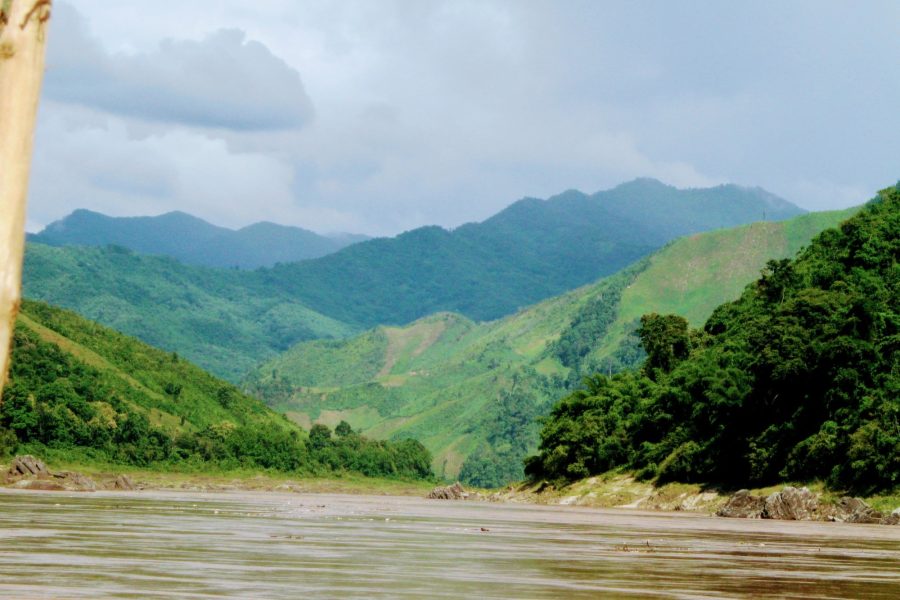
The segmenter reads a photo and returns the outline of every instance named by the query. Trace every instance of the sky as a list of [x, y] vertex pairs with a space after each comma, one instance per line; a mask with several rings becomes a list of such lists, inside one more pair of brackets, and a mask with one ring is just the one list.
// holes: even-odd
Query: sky
[[233, 229], [264, 220], [320, 231], [390, 235], [429, 223], [449, 227], [485, 219], [523, 196], [545, 198], [572, 188], [591, 193], [639, 177], [653, 177], [679, 187], [703, 187], [725, 183], [764, 187], [810, 211], [860, 204], [900, 177], [900, 1], [709, 1], [495, 0], [202, 0], [55, 0], [32, 171], [28, 227], [32, 232], [80, 207], [118, 216], [153, 215], [178, 209]]

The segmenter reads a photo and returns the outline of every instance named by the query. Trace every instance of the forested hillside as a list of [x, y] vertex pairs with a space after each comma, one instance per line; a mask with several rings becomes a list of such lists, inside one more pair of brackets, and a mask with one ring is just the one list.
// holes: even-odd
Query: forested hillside
[[282, 265], [260, 274], [272, 286], [286, 291], [314, 310], [351, 324], [369, 327], [380, 324], [404, 324], [434, 312], [455, 311], [475, 320], [497, 319], [534, 303], [614, 273], [679, 236], [762, 220], [780, 220], [801, 214], [803, 210], [764, 191], [730, 185], [707, 189], [680, 190], [651, 179], [640, 179], [590, 196], [573, 190], [545, 200], [523, 199], [483, 222], [464, 225], [450, 232], [438, 227], [423, 227], [390, 239], [379, 239], [355, 245], [318, 260]]
[[823, 480], [835, 488], [871, 492], [891, 489], [900, 484], [900, 188], [886, 189], [858, 214], [835, 229], [826, 230], [793, 260], [770, 260], [759, 279], [747, 287], [739, 299], [719, 306], [700, 330], [693, 330], [681, 316], [649, 314], [641, 319], [640, 337], [648, 356], [640, 371], [591, 378], [586, 387], [571, 394], [556, 405], [542, 431], [539, 455], [529, 460], [527, 470], [535, 477], [578, 478], [620, 467], [635, 469], [642, 477], [740, 486], [769, 484], [782, 480]]
[[180, 212], [172, 212], [153, 217], [112, 217], [80, 208], [66, 217], [49, 225], [39, 233], [30, 235], [28, 240], [52, 246], [95, 246], [118, 245], [142, 254], [169, 256], [185, 264], [223, 268], [235, 267], [249, 269], [320, 257], [367, 238], [351, 235], [323, 236], [301, 228], [261, 222], [236, 230], [215, 226], [199, 218]]
[[345, 336], [353, 332], [353, 328], [313, 311], [283, 293], [257, 285], [244, 272], [185, 266], [170, 258], [143, 256], [121, 247], [92, 248], [88, 247], [55, 248], [30, 242], [27, 246], [23, 282], [25, 296], [63, 306], [159, 348], [175, 351], [218, 376], [237, 382], [251, 367], [302, 340]]
[[245, 387], [307, 427], [313, 420], [333, 425], [343, 419], [370, 435], [381, 438], [408, 435], [420, 440], [435, 454], [435, 472], [481, 485], [499, 485], [522, 476], [521, 459], [536, 447], [538, 428], [535, 417], [548, 412], [554, 400], [598, 368], [611, 373], [639, 363], [644, 355], [634, 332], [642, 312], [677, 312], [699, 327], [719, 303], [736, 298], [769, 259], [792, 256], [817, 233], [848, 218], [854, 210], [806, 215], [778, 223], [760, 223], [683, 238], [621, 272], [589, 286], [543, 302], [498, 321], [480, 324], [453, 313], [434, 314], [404, 327], [380, 327], [348, 340], [324, 340], [302, 343], [255, 370]]
[[337, 437], [321, 425], [308, 433], [226, 382], [217, 379], [173, 353], [164, 352], [71, 313], [37, 302], [25, 301], [16, 327], [10, 377], [0, 404], [0, 455], [23, 451], [43, 455], [48, 448], [75, 461], [98, 461], [145, 467], [188, 464], [202, 469], [248, 467], [312, 474], [348, 470], [368, 475], [414, 477], [430, 477], [430, 455], [417, 441], [379, 442], [368, 440], [344, 425], [336, 429]]
[[[378, 324], [404, 324], [437, 311], [456, 311], [473, 320], [494, 319], [612, 273], [655, 250], [676, 235], [761, 219], [780, 219], [802, 211], [762, 190], [725, 186], [703, 190], [679, 190], [652, 180], [640, 180], [589, 196], [573, 191], [548, 200], [522, 200], [483, 223], [463, 226], [452, 232], [436, 227], [421, 228], [393, 238], [359, 243], [322, 258], [253, 271], [191, 267], [169, 258], [141, 255], [122, 246], [90, 247], [51, 247], [33, 242], [28, 245], [23, 278], [25, 295], [67, 308], [161, 348], [176, 351], [219, 376], [236, 382], [251, 368], [302, 340], [345, 337]], [[64, 240], [68, 232], [81, 231], [79, 241], [99, 226], [98, 238], [128, 242], [131, 226], [137, 244], [157, 244], [163, 231], [175, 254], [206, 245], [221, 235], [217, 228], [184, 214], [172, 213], [157, 218], [114, 220], [116, 237], [110, 239], [105, 216], [80, 211], [70, 218], [94, 225], [75, 227], [65, 221], [46, 232]]]

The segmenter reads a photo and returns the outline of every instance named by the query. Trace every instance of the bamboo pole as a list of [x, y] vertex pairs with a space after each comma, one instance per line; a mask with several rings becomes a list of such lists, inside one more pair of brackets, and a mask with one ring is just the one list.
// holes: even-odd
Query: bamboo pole
[[43, 76], [46, 32], [52, 4], [51, 0], [0, 0], [0, 395], [6, 380], [13, 332], [21, 295], [21, 278], [24, 247], [24, 231], [28, 180], [41, 81]]

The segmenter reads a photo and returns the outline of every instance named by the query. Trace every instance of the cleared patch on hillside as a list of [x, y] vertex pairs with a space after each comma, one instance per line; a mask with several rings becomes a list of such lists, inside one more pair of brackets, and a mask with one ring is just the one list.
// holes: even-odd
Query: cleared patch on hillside
[[[273, 406], [306, 415], [315, 422], [325, 410], [353, 416], [366, 435], [384, 439], [407, 436], [420, 440], [434, 455], [434, 472], [455, 478], [466, 458], [488, 439], [497, 418], [498, 397], [511, 389], [526, 390], [543, 412], [571, 386], [570, 371], [551, 348], [554, 341], [571, 328], [574, 319], [598, 304], [621, 298], [614, 308], [615, 319], [601, 339], [587, 339], [592, 350], [582, 359], [587, 368], [605, 368], [603, 358], [613, 355], [641, 315], [650, 312], [682, 314], [699, 326], [717, 305], [737, 297], [745, 285], [755, 279], [767, 260], [787, 256], [799, 250], [816, 233], [847, 218], [852, 211], [806, 215], [785, 223], [764, 223], [692, 236], [672, 243], [647, 261], [643, 261], [616, 275], [543, 302], [500, 320], [476, 324], [456, 314], [440, 313], [403, 327], [382, 327], [347, 341], [303, 343], [259, 370], [264, 377], [275, 366], [280, 376], [299, 383], [286, 398], [270, 401]], [[303, 381], [329, 382], [327, 398], [304, 387]], [[609, 290], [630, 283], [620, 297]], [[365, 414], [346, 412], [363, 407], [374, 410]], [[262, 380], [261, 395], [266, 398], [268, 381]]]

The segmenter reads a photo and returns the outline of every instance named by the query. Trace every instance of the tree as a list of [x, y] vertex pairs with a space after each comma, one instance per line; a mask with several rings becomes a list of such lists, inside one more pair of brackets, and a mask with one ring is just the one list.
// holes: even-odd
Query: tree
[[312, 450], [321, 450], [328, 446], [328, 445], [331, 440], [331, 429], [326, 425], [317, 423], [312, 426], [309, 433], [309, 445]]
[[640, 326], [638, 333], [642, 344], [648, 356], [645, 365], [646, 372], [652, 377], [655, 370], [660, 370], [665, 373], [670, 372], [676, 364], [688, 356], [691, 347], [689, 329], [687, 320], [677, 315], [660, 315], [655, 312], [641, 317]]
[[342, 419], [335, 429], [335, 433], [338, 437], [343, 438], [347, 437], [353, 433], [352, 427], [345, 421]]

